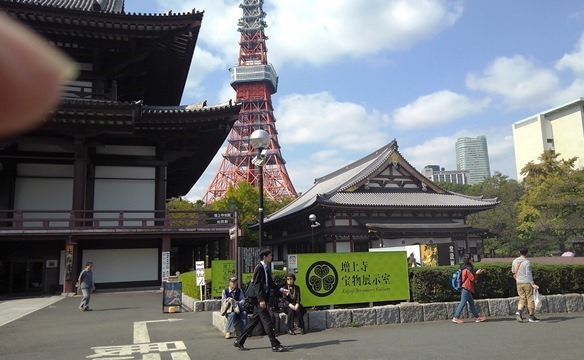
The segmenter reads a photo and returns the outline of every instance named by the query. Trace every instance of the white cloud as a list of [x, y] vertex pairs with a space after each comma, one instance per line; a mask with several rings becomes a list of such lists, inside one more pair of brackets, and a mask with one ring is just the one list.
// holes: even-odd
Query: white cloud
[[277, 63], [291, 61], [295, 63], [302, 62], [322, 64], [347, 56], [358, 56], [377, 53], [383, 50], [397, 51], [409, 49], [417, 43], [428, 39], [455, 24], [462, 14], [462, 2], [455, 0], [344, 0], [329, 1], [298, 0], [294, 1], [280, 1], [264, 5], [270, 7], [266, 20], [269, 25], [270, 47], [276, 56], [271, 60]]
[[312, 144], [317, 144], [321, 147], [350, 150], [367, 150], [388, 143], [389, 134], [383, 132], [387, 129], [388, 117], [376, 111], [369, 112], [363, 106], [348, 102], [338, 102], [328, 91], [308, 95], [297, 94], [289, 95], [281, 98], [278, 105], [277, 124], [281, 142], [289, 146]]
[[529, 107], [549, 101], [549, 96], [557, 90], [559, 85], [559, 80], [556, 74], [552, 70], [536, 66], [535, 61], [528, 59], [521, 55], [516, 55], [511, 57], [501, 57], [497, 58], [483, 71], [483, 75], [477, 75], [472, 73], [467, 75], [466, 84], [469, 89], [483, 91], [487, 93], [501, 96], [505, 105], [512, 109], [524, 107]]
[[397, 109], [393, 113], [393, 120], [397, 126], [408, 128], [417, 128], [447, 124], [454, 121], [473, 114], [479, 113], [487, 107], [489, 103], [489, 99], [476, 100], [472, 100], [464, 95], [458, 94], [447, 90], [443, 90], [427, 95], [421, 96], [412, 103]]
[[203, 84], [207, 76], [212, 72], [219, 70], [224, 70], [227, 66], [223, 60], [217, 57], [210, 52], [200, 47], [197, 47], [196, 56], [194, 56], [190, 66], [189, 73], [185, 87], [184, 94], [190, 98], [195, 99], [195, 102], [205, 100], [208, 95], [207, 91]]
[[[422, 171], [426, 165], [438, 165], [448, 170], [456, 169], [455, 143], [457, 136], [453, 135], [454, 136], [441, 136], [429, 139], [418, 145], [407, 147], [400, 146], [399, 149], [400, 152], [410, 164], [414, 166], [418, 171]], [[398, 138], [398, 145], [400, 144]]]
[[490, 164], [491, 173], [492, 175], [497, 171], [513, 179], [517, 179], [516, 172], [514, 151], [513, 138], [510, 126], [508, 129], [500, 129], [501, 131], [491, 133], [487, 138]]
[[217, 97], [220, 103], [221, 102], [227, 101], [231, 98], [234, 102], [236, 98], [236, 93], [234, 89], [230, 85], [229, 81], [225, 81], [223, 85], [221, 87], [218, 93]]
[[562, 58], [556, 62], [556, 67], [559, 70], [570, 70], [577, 74], [581, 76], [584, 75], [584, 35], [582, 35], [576, 45], [576, 48], [574, 52], [568, 54], [564, 54]]

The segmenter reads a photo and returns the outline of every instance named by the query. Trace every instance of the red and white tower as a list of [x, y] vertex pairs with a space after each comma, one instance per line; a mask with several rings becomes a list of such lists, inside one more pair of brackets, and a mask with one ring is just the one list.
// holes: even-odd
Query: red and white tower
[[272, 65], [268, 63], [267, 58], [266, 37], [263, 30], [267, 26], [264, 20], [263, 0], [244, 0], [240, 6], [243, 10], [243, 15], [238, 24], [241, 35], [238, 65], [230, 69], [231, 79], [231, 86], [236, 90], [236, 101], [242, 104], [238, 120], [230, 131], [228, 138], [227, 148], [219, 168], [215, 176], [203, 197], [204, 202], [209, 203], [219, 199], [224, 196], [230, 184], [235, 185], [243, 180], [255, 185], [258, 180], [258, 169], [252, 163], [252, 159], [256, 154], [249, 141], [251, 134], [256, 130], [261, 129], [267, 131], [270, 137], [266, 162], [263, 168], [263, 176], [264, 190], [267, 197], [271, 199], [281, 196], [295, 196], [296, 192], [290, 180], [279, 145], [271, 97], [277, 91], [278, 77]]

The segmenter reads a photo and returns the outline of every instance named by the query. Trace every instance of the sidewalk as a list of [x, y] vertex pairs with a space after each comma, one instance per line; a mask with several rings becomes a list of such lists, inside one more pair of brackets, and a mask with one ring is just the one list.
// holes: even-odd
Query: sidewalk
[[0, 300], [0, 327], [36, 311], [64, 299], [64, 296], [48, 296], [50, 297], [26, 298], [18, 299]]

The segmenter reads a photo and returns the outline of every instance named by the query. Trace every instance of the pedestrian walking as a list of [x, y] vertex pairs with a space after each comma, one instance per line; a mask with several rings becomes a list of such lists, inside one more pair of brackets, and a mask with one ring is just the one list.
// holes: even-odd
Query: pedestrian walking
[[82, 299], [79, 308], [82, 311], [93, 311], [89, 306], [90, 299], [92, 290], [94, 286], [93, 278], [93, 274], [92, 270], [93, 264], [92, 262], [87, 262], [84, 270], [80, 274], [77, 282], [77, 286], [81, 289], [82, 295]]
[[472, 262], [472, 254], [466, 254], [463, 259], [463, 263], [461, 266], [462, 271], [461, 272], [461, 300], [456, 310], [452, 320], [454, 323], [461, 324], [465, 322], [460, 317], [466, 303], [468, 302], [469, 308], [475, 318], [475, 322], [482, 322], [486, 320], [486, 316], [480, 316], [476, 310], [473, 296], [475, 292], [475, 282], [480, 274], [482, 274], [484, 270], [480, 269], [475, 272]]
[[520, 248], [519, 250], [520, 256], [513, 261], [512, 266], [513, 277], [515, 278], [517, 291], [519, 297], [518, 306], [515, 317], [518, 322], [523, 322], [523, 318], [522, 313], [525, 306], [527, 305], [528, 313], [528, 322], [537, 322], [541, 321], [535, 316], [535, 311], [534, 290], [539, 289], [539, 286], [534, 283], [531, 264], [529, 260], [526, 257], [528, 252], [528, 248]]
[[252, 319], [248, 321], [248, 323], [244, 331], [239, 335], [233, 345], [240, 350], [250, 350], [244, 347], [244, 343], [257, 325], [261, 323], [270, 341], [273, 352], [284, 352], [289, 349], [282, 345], [276, 337], [271, 317], [267, 307], [270, 300], [270, 289], [274, 289], [274, 295], [280, 293], [288, 294], [288, 291], [282, 288], [278, 288], [274, 283], [271, 274], [270, 264], [273, 256], [271, 250], [267, 249], [260, 252], [260, 262], [255, 268], [253, 275], [253, 297], [250, 299], [254, 307], [254, 311]]

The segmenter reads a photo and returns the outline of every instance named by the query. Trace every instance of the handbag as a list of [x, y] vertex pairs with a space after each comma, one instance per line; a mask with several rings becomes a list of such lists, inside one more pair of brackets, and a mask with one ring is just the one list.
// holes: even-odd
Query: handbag
[[246, 288], [245, 295], [246, 298], [250, 298], [254, 297], [253, 280], [252, 278], [248, 284]]
[[539, 291], [540, 290], [536, 289], [534, 291], [534, 296], [535, 310], [538, 311], [541, 309], [542, 305], [542, 303]]
[[[253, 283], [254, 280], [253, 277], [252, 278], [247, 285], [246, 289], [244, 294], [247, 299], [250, 299], [255, 297]], [[254, 274], [260, 265], [258, 263], [254, 269]]]

